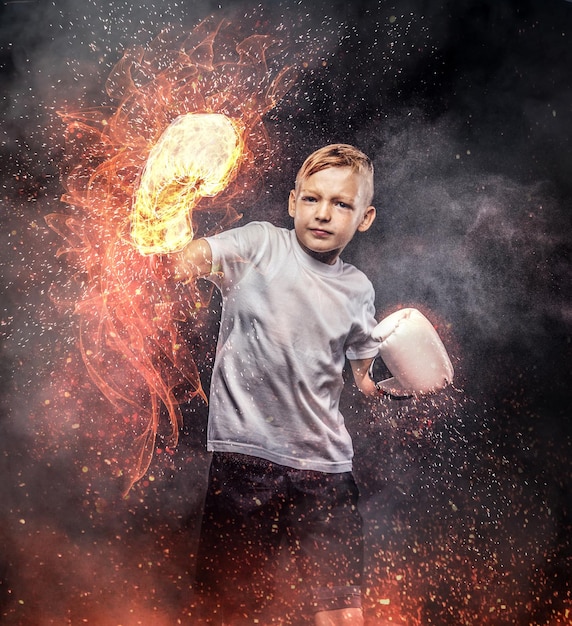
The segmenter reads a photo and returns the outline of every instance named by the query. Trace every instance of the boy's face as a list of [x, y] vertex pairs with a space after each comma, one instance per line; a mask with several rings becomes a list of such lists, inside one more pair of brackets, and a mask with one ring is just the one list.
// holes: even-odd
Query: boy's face
[[375, 217], [375, 208], [368, 205], [368, 181], [364, 175], [353, 171], [349, 166], [327, 168], [299, 181], [298, 189], [292, 190], [289, 197], [289, 215], [294, 218], [294, 228], [299, 242], [304, 250], [313, 257], [327, 264], [333, 264], [357, 231], [365, 231], [370, 227]]

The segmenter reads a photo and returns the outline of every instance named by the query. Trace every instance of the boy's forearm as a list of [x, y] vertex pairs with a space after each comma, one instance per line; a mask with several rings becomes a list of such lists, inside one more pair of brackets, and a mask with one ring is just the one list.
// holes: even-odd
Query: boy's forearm
[[171, 254], [171, 260], [173, 265], [175, 277], [178, 280], [189, 281], [211, 273], [212, 263], [212, 256], [210, 246], [204, 238], [191, 241], [182, 251]]
[[376, 387], [374, 382], [369, 375], [369, 368], [374, 358], [367, 358], [369, 359], [355, 360], [350, 361], [355, 382], [359, 390], [367, 396], [375, 396], [380, 394]]

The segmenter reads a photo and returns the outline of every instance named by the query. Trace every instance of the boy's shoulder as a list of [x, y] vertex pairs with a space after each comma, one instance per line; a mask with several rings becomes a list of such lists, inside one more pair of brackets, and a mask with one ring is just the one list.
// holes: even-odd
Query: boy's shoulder
[[261, 235], [265, 234], [277, 236], [282, 236], [287, 235], [290, 231], [285, 228], [277, 226], [267, 221], [256, 220], [242, 224], [238, 224], [213, 236], [215, 237], [223, 237], [227, 234], [234, 235], [239, 235], [240, 233], [251, 234], [257, 233]]
[[291, 233], [289, 229], [278, 227], [266, 221], [252, 221], [245, 224], [237, 225], [205, 238], [210, 244], [213, 257], [218, 260], [223, 258], [232, 259], [236, 257], [244, 260], [248, 259], [253, 262], [263, 262], [282, 254], [286, 254], [290, 248]]
[[238, 228], [249, 229], [257, 229], [270, 234], [281, 235], [287, 234], [291, 231], [286, 228], [278, 226], [268, 221], [259, 220], [255, 220], [242, 225]]
[[354, 282], [362, 288], [365, 289], [373, 289], [373, 285], [366, 273], [351, 263], [342, 260], [342, 272], [345, 276], [347, 278]]

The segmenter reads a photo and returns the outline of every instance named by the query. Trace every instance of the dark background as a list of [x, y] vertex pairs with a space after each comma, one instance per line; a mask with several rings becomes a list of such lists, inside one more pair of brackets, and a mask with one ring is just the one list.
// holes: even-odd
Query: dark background
[[[377, 223], [348, 247], [344, 258], [365, 270], [375, 285], [380, 316], [400, 306], [417, 305], [438, 326], [457, 372], [454, 388], [435, 398], [369, 405], [348, 385], [342, 405], [354, 437], [367, 543], [366, 613], [369, 624], [572, 624], [572, 554], [570, 382], [570, 231], [572, 188], [572, 3], [562, 0], [412, 0], [344, 3], [316, 2], [268, 2], [260, 9], [266, 21], [313, 40], [316, 55], [289, 94], [264, 118], [270, 139], [283, 157], [265, 175], [265, 189], [254, 206], [243, 207], [244, 220], [267, 219], [288, 226], [285, 201], [300, 162], [312, 150], [331, 141], [355, 143], [375, 161]], [[25, 0], [0, 3], [1, 214], [0, 509], [0, 622], [6, 625], [184, 623], [207, 460], [203, 447], [206, 408], [198, 402], [187, 407], [179, 448], [157, 453], [148, 475], [124, 500], [106, 464], [105, 436], [111, 411], [84, 371], [76, 346], [76, 320], [50, 298], [50, 288], [67, 280], [66, 259], [55, 255], [61, 241], [45, 224], [44, 215], [62, 209], [59, 173], [64, 131], [55, 114], [57, 107], [101, 105], [105, 78], [127, 48], [149, 42], [168, 22], [191, 28], [211, 12], [237, 20], [256, 4], [233, 2], [121, 2]], [[206, 387], [216, 327], [216, 299], [197, 348]], [[295, 576], [285, 562], [282, 589], [289, 589]], [[297, 602], [284, 591], [277, 604]]]

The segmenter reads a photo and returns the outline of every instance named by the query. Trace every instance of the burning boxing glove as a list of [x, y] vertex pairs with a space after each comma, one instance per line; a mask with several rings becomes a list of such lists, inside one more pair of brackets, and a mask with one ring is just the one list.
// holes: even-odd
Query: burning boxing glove
[[165, 130], [151, 149], [134, 196], [131, 218], [131, 237], [138, 251], [143, 255], [164, 254], [180, 251], [193, 239], [192, 211], [204, 197], [214, 197], [223, 191], [236, 177], [243, 149], [242, 132], [238, 121], [218, 113], [191, 113], [179, 115]]
[[415, 308], [406, 308], [397, 311], [382, 320], [372, 331], [372, 337], [380, 342], [379, 354], [392, 377], [376, 382], [376, 386], [383, 394], [399, 398], [439, 391], [452, 382], [453, 376], [453, 368], [445, 347], [435, 329], [426, 317]]

